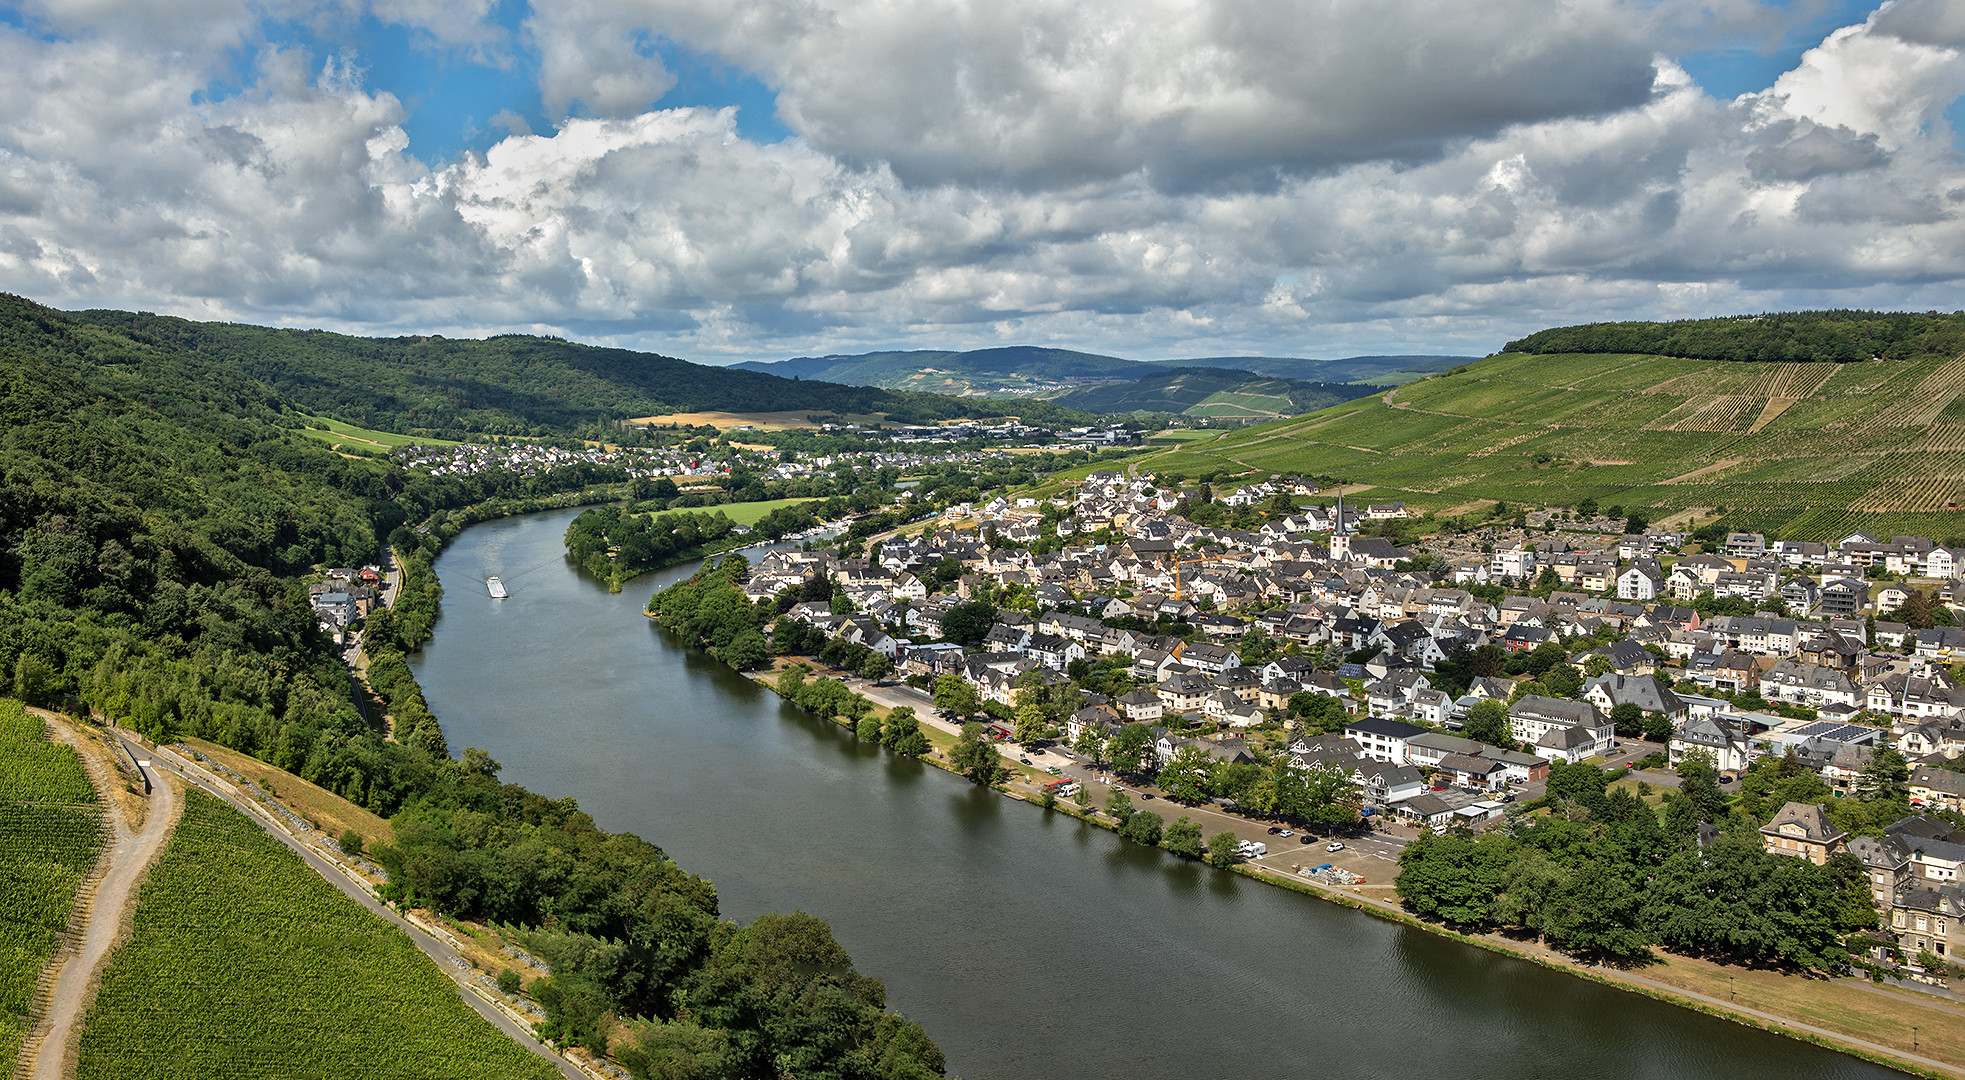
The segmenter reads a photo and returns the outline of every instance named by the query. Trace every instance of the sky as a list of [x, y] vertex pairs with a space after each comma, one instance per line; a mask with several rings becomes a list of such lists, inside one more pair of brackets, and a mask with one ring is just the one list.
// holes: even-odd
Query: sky
[[15, 0], [1, 4], [0, 140], [0, 288], [60, 308], [108, 307], [373, 335], [543, 333], [714, 363], [884, 349], [1041, 344], [1140, 358], [1486, 352], [1547, 325], [1813, 308], [1965, 310], [1965, 1], [1934, 0], [1004, 0], [399, 0]]

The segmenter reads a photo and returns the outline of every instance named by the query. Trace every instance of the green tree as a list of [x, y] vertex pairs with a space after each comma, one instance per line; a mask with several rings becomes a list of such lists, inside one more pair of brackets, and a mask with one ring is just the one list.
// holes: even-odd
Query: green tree
[[1634, 702], [1622, 702], [1613, 707], [1609, 719], [1614, 723], [1616, 734], [1622, 737], [1635, 738], [1643, 734], [1645, 717], [1644, 710]]
[[1164, 826], [1164, 819], [1153, 811], [1141, 809], [1129, 814], [1120, 828], [1120, 835], [1127, 840], [1146, 846], [1157, 846], [1162, 838]]
[[1129, 819], [1133, 811], [1133, 805], [1130, 795], [1122, 790], [1114, 789], [1108, 795], [1105, 811], [1109, 817], [1122, 824]]
[[23, 652], [16, 659], [13, 670], [12, 690], [15, 697], [31, 705], [46, 706], [54, 704], [60, 689], [60, 675], [50, 663], [37, 653]]
[[882, 721], [878, 716], [869, 715], [860, 719], [856, 728], [856, 737], [863, 741], [877, 743], [882, 741]]
[[934, 685], [933, 700], [937, 708], [949, 711], [958, 716], [973, 715], [980, 706], [980, 700], [976, 690], [955, 673], [951, 672], [938, 677]]
[[1129, 723], [1121, 728], [1108, 750], [1112, 768], [1121, 773], [1137, 773], [1142, 771], [1152, 759], [1155, 741], [1150, 727], [1141, 723]]
[[1491, 699], [1483, 699], [1470, 708], [1461, 733], [1465, 738], [1507, 749], [1513, 749], [1512, 727], [1507, 707], [1498, 701]]
[[1231, 867], [1236, 863], [1238, 856], [1239, 839], [1233, 831], [1222, 831], [1209, 838], [1207, 845], [1207, 861], [1214, 867], [1224, 869]]
[[1199, 859], [1204, 853], [1202, 827], [1185, 814], [1166, 826], [1160, 844], [1166, 850], [1182, 858]]
[[1107, 749], [1107, 738], [1097, 726], [1092, 724], [1083, 724], [1072, 744], [1073, 751], [1091, 761], [1095, 768], [1103, 768]]
[[716, 648], [718, 658], [739, 671], [749, 670], [764, 664], [770, 657], [770, 650], [761, 632], [754, 628], [747, 628], [735, 635], [727, 645]]
[[1395, 887], [1405, 905], [1418, 914], [1437, 917], [1450, 924], [1465, 927], [1481, 927], [1489, 924], [1491, 907], [1505, 883], [1512, 860], [1514, 842], [1501, 837], [1475, 839], [1470, 836], [1424, 832], [1401, 852]]
[[1854, 787], [1864, 801], [1887, 801], [1902, 802], [1907, 799], [1909, 770], [1906, 759], [1900, 751], [1886, 747], [1875, 749], [1855, 780]]
[[942, 622], [944, 640], [966, 644], [977, 644], [987, 635], [996, 618], [997, 610], [995, 606], [986, 601], [978, 599], [956, 604], [944, 613]]
[[996, 783], [1006, 775], [996, 749], [987, 737], [984, 725], [973, 721], [964, 725], [960, 736], [950, 751], [950, 762], [975, 784], [986, 786]]
[[1557, 891], [1540, 928], [1551, 945], [1577, 956], [1620, 963], [1632, 963], [1652, 957], [1646, 936], [1639, 924], [1641, 894], [1608, 860], [1587, 859], [1580, 863]]
[[1327, 734], [1341, 730], [1350, 718], [1341, 701], [1327, 695], [1300, 691], [1289, 699], [1286, 710], [1289, 715], [1298, 719], [1304, 730], [1314, 734]]
[[1661, 743], [1668, 741], [1675, 729], [1671, 718], [1662, 713], [1647, 713], [1644, 718], [1642, 728], [1642, 737], [1649, 741]]
[[861, 676], [870, 680], [878, 680], [886, 678], [894, 673], [895, 667], [891, 659], [881, 652], [870, 650], [868, 656], [859, 666], [857, 670]]
[[1179, 748], [1162, 768], [1157, 778], [1160, 785], [1174, 801], [1190, 806], [1198, 804], [1206, 798], [1209, 790], [1214, 760], [1201, 746], [1187, 745]]
[[1567, 698], [1575, 698], [1581, 693], [1583, 683], [1582, 676], [1569, 664], [1562, 664], [1551, 668], [1541, 676], [1540, 680], [1552, 696]]
[[1043, 706], [1034, 703], [1020, 706], [1014, 714], [1014, 734], [1017, 742], [1026, 745], [1041, 740], [1048, 721]]
[[1719, 786], [1717, 769], [1713, 765], [1710, 754], [1695, 750], [1687, 753], [1676, 770], [1681, 781], [1679, 793], [1691, 806], [1699, 820], [1711, 823], [1721, 821], [1726, 817], [1728, 809], [1725, 797]]

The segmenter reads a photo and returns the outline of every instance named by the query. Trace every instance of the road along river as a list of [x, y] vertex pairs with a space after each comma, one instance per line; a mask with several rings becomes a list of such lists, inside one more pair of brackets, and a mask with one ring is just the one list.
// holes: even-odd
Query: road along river
[[[566, 563], [511, 576], [554, 559], [574, 510], [478, 524], [459, 537], [436, 564], [446, 591], [443, 617], [414, 668], [455, 752], [480, 746], [505, 765], [503, 777], [550, 796], [575, 796], [605, 829], [635, 831], [717, 885], [725, 915], [745, 921], [767, 911], [803, 910], [828, 920], [860, 969], [886, 981], [890, 1006], [920, 1022], [948, 1053], [950, 1073], [972, 1080], [1111, 1077], [1132, 1080], [1264, 1080], [1292, 1076], [1860, 1078], [1901, 1075], [1839, 1054], [1586, 981], [1122, 842], [1113, 834], [976, 788], [955, 776], [866, 746], [667, 636], [639, 614], [650, 592], [694, 567], [648, 575], [614, 596]], [[480, 579], [505, 574], [511, 597], [490, 600]]]

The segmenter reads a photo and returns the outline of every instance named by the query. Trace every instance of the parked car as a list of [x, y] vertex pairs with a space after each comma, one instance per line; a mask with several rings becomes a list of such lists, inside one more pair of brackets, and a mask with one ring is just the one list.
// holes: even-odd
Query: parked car
[[1289, 829], [1282, 829], [1278, 835], [1285, 838], [1295, 835], [1293, 830]]
[[1266, 832], [1271, 835], [1277, 835], [1281, 833], [1281, 828], [1278, 826], [1269, 826]]
[[1326, 845], [1325, 850], [1328, 852], [1336, 852], [1344, 849], [1345, 845], [1341, 842], [1337, 841], [1332, 841]]
[[1316, 835], [1305, 834], [1299, 837], [1300, 844], [1307, 845], [1313, 844], [1319, 839]]

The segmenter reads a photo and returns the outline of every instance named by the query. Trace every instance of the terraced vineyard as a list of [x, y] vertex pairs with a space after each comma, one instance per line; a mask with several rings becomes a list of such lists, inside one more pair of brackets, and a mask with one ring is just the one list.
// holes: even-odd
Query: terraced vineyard
[[20, 1045], [31, 1024], [30, 1012], [39, 975], [61, 946], [78, 889], [89, 874], [105, 839], [101, 809], [82, 763], [70, 747], [49, 741], [44, 723], [12, 700], [0, 700], [0, 1075], [11, 1074]]
[[77, 1076], [85, 1080], [138, 1080], [169, 1077], [252, 1080], [377, 1077], [455, 1078], [462, 1080], [558, 1077], [554, 1068], [490, 1026], [461, 1000], [452, 983], [398, 930], [340, 893], [254, 823], [211, 796], [187, 789], [183, 818], [138, 896], [131, 936], [113, 954], [83, 1028]]
[[1624, 354], [1501, 355], [1395, 389], [1385, 395], [1167, 450], [1148, 459], [1144, 467], [1196, 473], [1252, 471], [1333, 475], [1376, 486], [1419, 507], [1445, 508], [1484, 498], [1568, 506], [1592, 496], [1602, 504], [1665, 511], [1723, 509], [1729, 522], [1791, 538], [1820, 539], [1858, 527], [1943, 538], [1965, 533], [1965, 357], [1830, 363], [1723, 362]]

